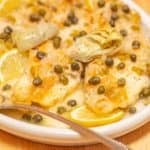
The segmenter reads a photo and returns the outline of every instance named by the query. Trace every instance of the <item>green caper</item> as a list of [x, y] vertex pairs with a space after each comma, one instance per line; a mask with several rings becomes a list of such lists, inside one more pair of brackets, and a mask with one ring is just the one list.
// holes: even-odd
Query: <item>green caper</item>
[[70, 11], [67, 17], [67, 18], [71, 23], [72, 24], [77, 24], [78, 22], [78, 18], [76, 16], [74, 11]]
[[64, 26], [68, 26], [67, 27], [71, 26], [71, 24], [72, 24], [70, 20], [69, 21], [68, 19], [64, 21]]
[[111, 19], [115, 21], [119, 18], [118, 14], [114, 12], [113, 14], [112, 12]]
[[38, 13], [41, 17], [43, 17], [47, 14], [46, 13], [45, 9], [40, 9], [39, 8]]
[[41, 78], [40, 77], [36, 77], [32, 80], [34, 81], [32, 82], [34, 86], [38, 86], [42, 85], [43, 82]]
[[104, 94], [105, 92], [105, 87], [101, 85], [101, 86], [98, 87], [97, 92], [99, 94]]
[[35, 114], [34, 116], [33, 114], [32, 121], [35, 123], [40, 123], [43, 119], [43, 117], [39, 114]]
[[95, 76], [93, 77], [91, 77], [88, 81], [89, 84], [92, 85], [96, 85], [100, 83], [101, 81], [99, 77]]
[[6, 91], [11, 89], [11, 85], [9, 84], [7, 84], [3, 86], [2, 89], [4, 91]]
[[10, 35], [6, 33], [2, 32], [1, 34], [0, 32], [0, 39], [4, 40], [5, 41], [9, 40], [10, 39]]
[[57, 109], [57, 113], [60, 114], [62, 114], [66, 112], [67, 111], [65, 107], [61, 106], [60, 105]]
[[6, 26], [4, 29], [4, 33], [9, 34], [10, 34], [14, 31], [13, 30], [10, 26]]
[[127, 34], [127, 30], [123, 29], [122, 30], [121, 28], [120, 33], [123, 37], [126, 37], [128, 33]]
[[115, 27], [116, 25], [116, 24], [115, 20], [111, 19], [110, 19], [109, 23], [111, 27]]
[[83, 4], [81, 3], [77, 3], [75, 6], [80, 9], [81, 8], [83, 7]]
[[122, 62], [117, 65], [117, 69], [120, 70], [125, 68], [125, 63]]
[[67, 85], [69, 82], [69, 80], [66, 76], [62, 75], [60, 77], [60, 81], [63, 85]]
[[71, 69], [74, 71], [76, 71], [80, 70], [80, 66], [79, 63], [75, 62], [74, 61], [71, 65]]
[[101, 8], [105, 6], [105, 0], [99, 0], [97, 4], [99, 8]]
[[22, 119], [26, 121], [31, 121], [31, 115], [28, 113], [26, 113], [22, 115]]
[[126, 82], [127, 81], [123, 78], [119, 78], [121, 79], [118, 79], [118, 86], [122, 86], [120, 87], [125, 86]]
[[7, 41], [8, 40], [11, 38], [11, 34], [13, 31], [13, 30], [10, 26], [6, 26], [3, 31], [4, 32], [0, 33], [0, 39]]
[[46, 57], [46, 53], [41, 51], [39, 51], [36, 53], [36, 57], [40, 60], [41, 60]]
[[132, 48], [135, 49], [139, 49], [141, 45], [139, 41], [138, 40], [134, 40], [132, 43]]
[[53, 38], [53, 44], [54, 48], [58, 49], [59, 48], [60, 48], [62, 38], [61, 40], [61, 37], [57, 36]]
[[146, 87], [142, 89], [142, 90], [139, 94], [139, 98], [145, 98], [150, 96], [150, 87]]
[[131, 114], [135, 114], [137, 111], [136, 107], [129, 107], [129, 113]]
[[69, 100], [67, 103], [68, 106], [73, 107], [77, 105], [77, 104], [76, 100], [72, 99], [74, 100]]
[[87, 34], [86, 31], [80, 31], [79, 34], [75, 35], [73, 38], [75, 41], [78, 37], [79, 38], [86, 35]]
[[132, 54], [131, 53], [130, 58], [132, 62], [136, 62], [137, 58], [138, 57], [134, 54]]
[[110, 6], [111, 10], [114, 12], [118, 11], [118, 7], [116, 3], [112, 3]]
[[54, 70], [55, 73], [59, 74], [63, 73], [63, 67], [60, 65], [55, 65]]
[[32, 22], [37, 22], [41, 20], [41, 16], [37, 13], [34, 13], [30, 15], [29, 20]]
[[124, 4], [122, 7], [122, 11], [125, 13], [129, 13], [130, 11], [130, 9], [128, 5]]
[[105, 63], [108, 67], [112, 67], [114, 63], [114, 61], [111, 57], [107, 57], [105, 61]]

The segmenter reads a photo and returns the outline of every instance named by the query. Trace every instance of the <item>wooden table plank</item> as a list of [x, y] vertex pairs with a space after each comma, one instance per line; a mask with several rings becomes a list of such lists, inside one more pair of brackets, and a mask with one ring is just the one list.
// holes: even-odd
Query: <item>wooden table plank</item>
[[[100, 144], [96, 145], [89, 146], [75, 147], [60, 147], [47, 145], [36, 143], [16, 137], [7, 133], [0, 131], [0, 149], [3, 150], [77, 150], [75, 149], [82, 150], [96, 150], [98, 149], [103, 150], [107, 150], [104, 146]], [[150, 150], [150, 123], [147, 124], [133, 132], [130, 133], [118, 139], [119, 140], [124, 143], [128, 145], [134, 150]], [[135, 0], [139, 5], [143, 7], [146, 11], [150, 13], [150, 0]]]

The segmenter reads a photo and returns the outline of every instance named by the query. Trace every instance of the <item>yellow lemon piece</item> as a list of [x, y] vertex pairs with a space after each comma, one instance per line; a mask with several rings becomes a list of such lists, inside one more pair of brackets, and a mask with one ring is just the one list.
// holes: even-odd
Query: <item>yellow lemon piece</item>
[[4, 16], [8, 14], [9, 13], [10, 13], [17, 8], [18, 8], [18, 7], [21, 3], [22, 0], [0, 0], [0, 15]]
[[26, 61], [25, 57], [18, 52], [17, 49], [13, 49], [13, 50], [7, 52], [3, 54], [1, 58], [0, 59], [0, 81], [2, 82], [6, 82], [10, 80], [14, 79], [18, 77], [23, 73], [25, 69], [24, 67], [26, 63]]
[[87, 7], [89, 10], [93, 10], [94, 9], [94, 5], [93, 0], [85, 0], [85, 3]]
[[125, 114], [125, 112], [119, 109], [118, 109], [113, 112], [109, 114], [97, 115], [93, 112], [89, 110], [86, 106], [82, 106], [72, 111], [70, 115], [72, 121], [73, 121], [79, 124], [87, 127], [91, 127], [107, 124], [118, 121], [119, 120], [123, 118]]

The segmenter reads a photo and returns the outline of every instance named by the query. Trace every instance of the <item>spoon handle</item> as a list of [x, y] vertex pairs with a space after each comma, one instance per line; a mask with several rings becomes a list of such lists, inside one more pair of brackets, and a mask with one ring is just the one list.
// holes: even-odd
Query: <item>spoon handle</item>
[[98, 134], [91, 130], [87, 128], [81, 126], [69, 120], [64, 118], [65, 117], [61, 117], [61, 116], [51, 112], [45, 110], [39, 107], [33, 106], [24, 105], [20, 105], [14, 104], [16, 105], [2, 105], [0, 106], [0, 110], [10, 109], [17, 110], [22, 110], [22, 109], [35, 112], [40, 113], [47, 116], [59, 121], [60, 121], [68, 125], [74, 130], [81, 134], [84, 137], [89, 138], [98, 142], [98, 143], [102, 143], [108, 147], [113, 150], [128, 150], [127, 146], [126, 146], [123, 144], [115, 140], [103, 135]]

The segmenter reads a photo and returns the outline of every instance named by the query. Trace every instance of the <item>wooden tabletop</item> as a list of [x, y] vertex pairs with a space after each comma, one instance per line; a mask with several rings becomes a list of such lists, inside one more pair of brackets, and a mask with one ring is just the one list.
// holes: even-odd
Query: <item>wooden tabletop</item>
[[[100, 144], [96, 145], [79, 147], [60, 147], [48, 145], [40, 144], [36, 143], [26, 140], [19, 138], [9, 134], [2, 131], [0, 131], [0, 149], [3, 150], [77, 150], [75, 149], [82, 150], [107, 150], [104, 146]], [[150, 123], [147, 124], [133, 132], [130, 133], [122, 137], [118, 138], [118, 140], [128, 145], [134, 150], [150, 150]], [[150, 0], [134, 0], [136, 1], [148, 12], [150, 12]]]

